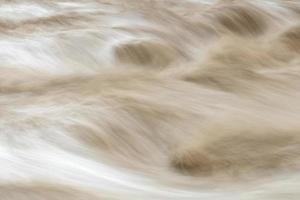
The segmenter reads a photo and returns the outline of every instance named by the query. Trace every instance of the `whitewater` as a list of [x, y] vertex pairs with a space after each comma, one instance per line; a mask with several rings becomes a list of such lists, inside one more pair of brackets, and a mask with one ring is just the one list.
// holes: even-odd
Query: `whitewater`
[[258, 200], [300, 200], [300, 28], [300, 1], [294, 0], [86, 0], [0, 0], [0, 200]]

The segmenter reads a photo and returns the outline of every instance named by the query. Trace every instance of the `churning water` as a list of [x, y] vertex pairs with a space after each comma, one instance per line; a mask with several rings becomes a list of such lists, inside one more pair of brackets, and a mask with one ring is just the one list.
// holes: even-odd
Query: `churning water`
[[205, 0], [27, 0], [0, 0], [0, 200], [7, 200], [235, 200], [300, 200], [300, 18], [300, 2], [296, 0], [267, 1], [257, 0]]

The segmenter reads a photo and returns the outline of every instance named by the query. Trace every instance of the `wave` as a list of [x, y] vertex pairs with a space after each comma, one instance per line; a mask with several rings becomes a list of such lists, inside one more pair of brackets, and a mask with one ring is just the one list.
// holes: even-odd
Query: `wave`
[[135, 0], [110, 1], [106, 0], [70, 1], [26, 1], [1, 1], [0, 14], [0, 61], [0, 195], [3, 200], [65, 199], [218, 199], [222, 200], [231, 199], [298, 199], [300, 153], [299, 121], [300, 117], [300, 67], [300, 43], [299, 12], [300, 4], [296, 1], [258, 1], [224, 0], [217, 1]]

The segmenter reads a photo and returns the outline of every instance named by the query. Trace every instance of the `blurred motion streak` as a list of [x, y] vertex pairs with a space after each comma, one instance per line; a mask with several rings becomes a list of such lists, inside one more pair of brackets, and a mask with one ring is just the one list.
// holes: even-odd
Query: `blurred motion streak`
[[300, 200], [300, 1], [295, 0], [95, 0], [0, 0], [0, 196], [1, 200], [252, 200]]

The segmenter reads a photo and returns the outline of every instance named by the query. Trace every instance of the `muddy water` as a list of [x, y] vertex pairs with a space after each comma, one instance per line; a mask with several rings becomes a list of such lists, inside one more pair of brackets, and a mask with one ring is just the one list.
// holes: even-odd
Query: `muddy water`
[[300, 4], [296, 1], [262, 1], [224, 0], [216, 1], [186, 0], [139, 0], [35, 1], [1, 0], [0, 6], [0, 195], [3, 200], [118, 199], [218, 199], [222, 200], [289, 199], [299, 199], [300, 165], [300, 69]]

